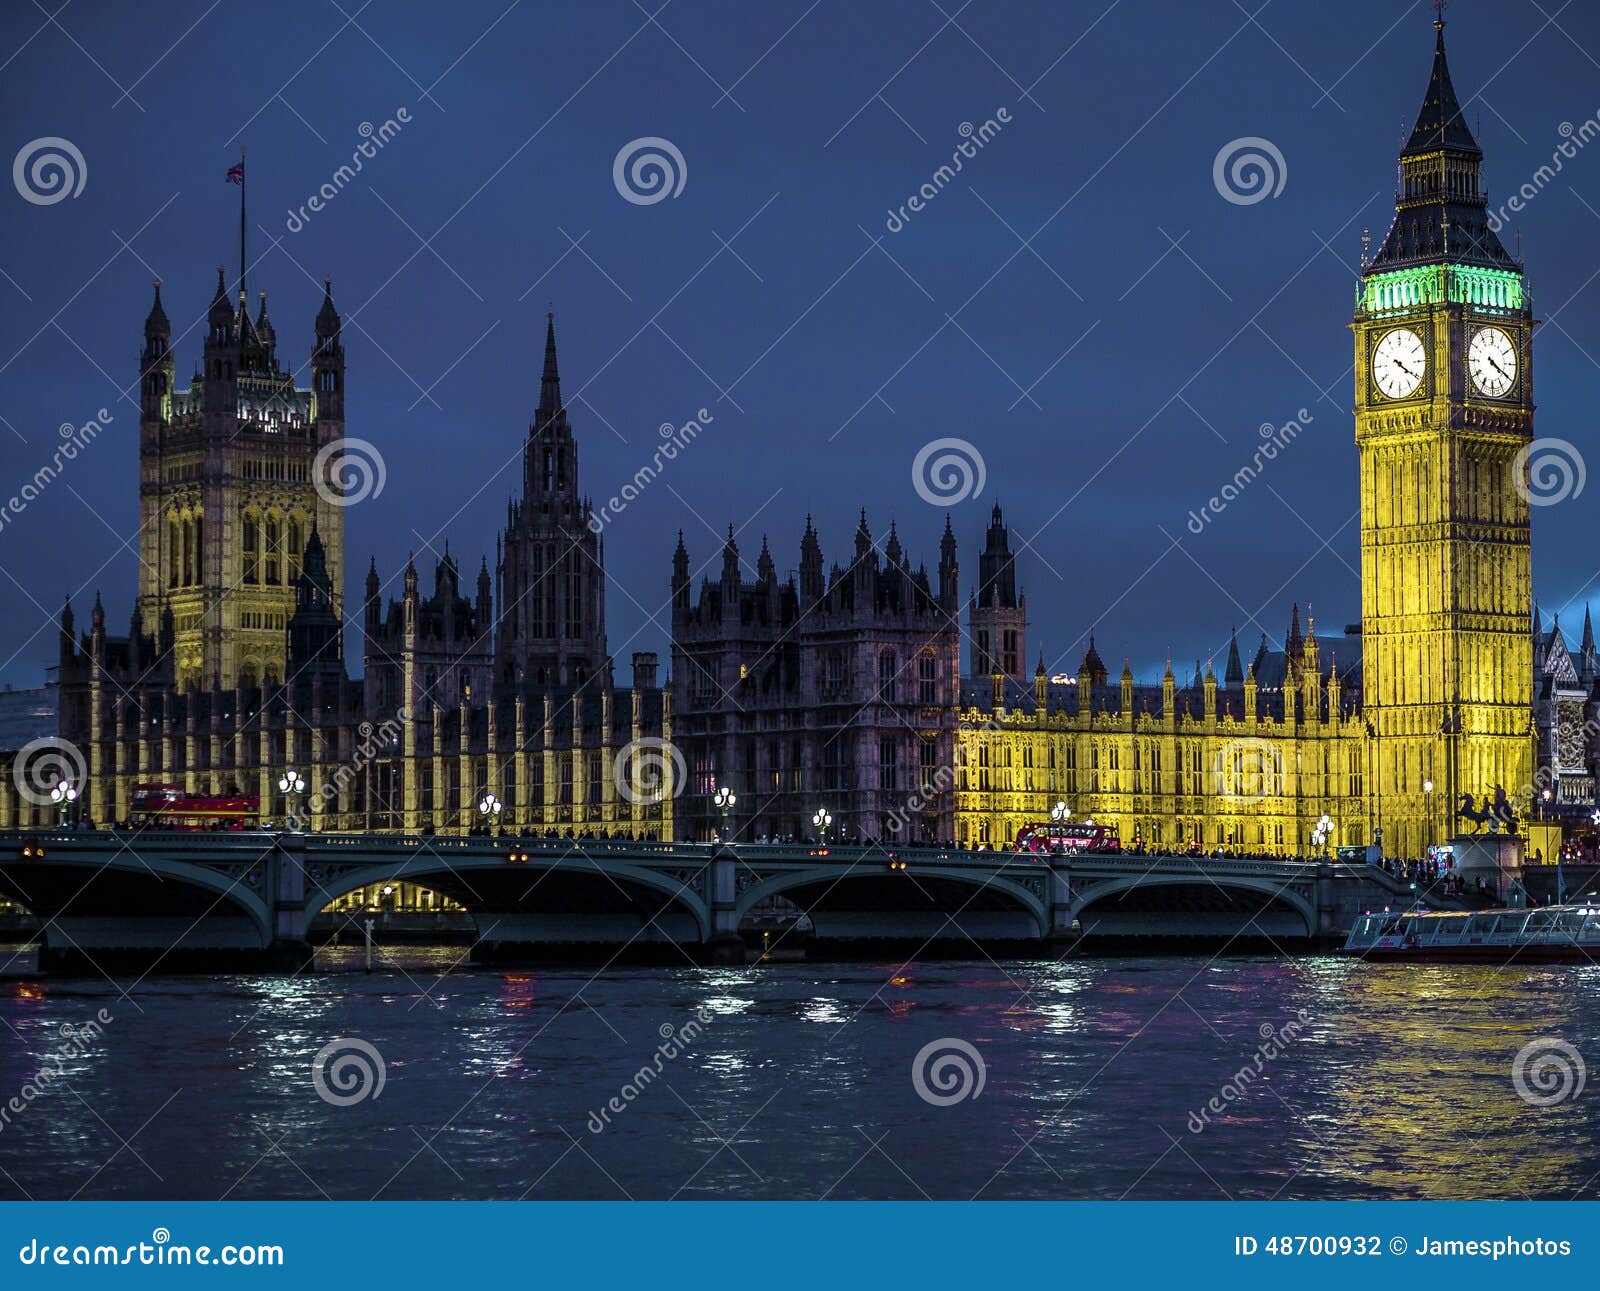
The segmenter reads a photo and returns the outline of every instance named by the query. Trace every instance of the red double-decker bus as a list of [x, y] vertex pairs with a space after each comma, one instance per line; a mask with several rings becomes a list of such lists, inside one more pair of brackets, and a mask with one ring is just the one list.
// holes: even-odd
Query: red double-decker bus
[[1018, 831], [1015, 850], [1036, 853], [1119, 853], [1121, 849], [1120, 838], [1114, 827], [1086, 822], [1072, 822], [1064, 824], [1053, 822], [1038, 822], [1025, 825]]
[[225, 795], [191, 794], [180, 784], [143, 784], [134, 786], [130, 802], [131, 823], [136, 827], [190, 831], [238, 831], [256, 828], [259, 822], [259, 799], [253, 795]]

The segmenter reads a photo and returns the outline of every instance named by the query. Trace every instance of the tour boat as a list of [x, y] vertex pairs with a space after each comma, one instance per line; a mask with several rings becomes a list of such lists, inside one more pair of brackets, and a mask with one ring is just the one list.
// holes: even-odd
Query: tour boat
[[1410, 910], [1369, 912], [1357, 917], [1342, 952], [1372, 960], [1403, 961], [1461, 961], [1517, 964], [1540, 962], [1600, 962], [1600, 905], [1570, 904], [1529, 909], [1503, 908], [1464, 912]]

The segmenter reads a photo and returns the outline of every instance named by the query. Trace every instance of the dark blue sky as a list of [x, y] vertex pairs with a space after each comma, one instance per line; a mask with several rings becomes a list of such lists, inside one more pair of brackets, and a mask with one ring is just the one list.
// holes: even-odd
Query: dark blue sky
[[[651, 457], [659, 426], [711, 409], [713, 424], [606, 532], [611, 649], [666, 649], [669, 552], [681, 526], [696, 570], [714, 568], [730, 521], [750, 562], [769, 533], [780, 572], [795, 567], [805, 512], [814, 513], [828, 560], [845, 556], [861, 504], [881, 540], [893, 518], [913, 558], [935, 563], [943, 515], [913, 488], [912, 461], [929, 440], [959, 436], [982, 454], [986, 489], [953, 509], [968, 586], [993, 498], [1012, 521], [1034, 629], [1052, 671], [1075, 669], [1091, 625], [1103, 654], [1153, 676], [1169, 646], [1182, 663], [1225, 649], [1229, 625], [1281, 639], [1291, 599], [1312, 601], [1325, 634], [1357, 617], [1359, 561], [1348, 326], [1363, 227], [1380, 239], [1391, 218], [1395, 155], [1423, 95], [1433, 47], [1432, 4], [1380, 0], [1082, 4], [840, 0], [457, 3], [122, 4], [47, 0], [0, 13], [0, 110], [7, 158], [41, 135], [72, 140], [88, 170], [82, 194], [48, 206], [0, 198], [0, 494], [12, 494], [55, 450], [58, 426], [109, 407], [116, 419], [87, 454], [0, 533], [0, 680], [33, 686], [54, 656], [53, 618], [65, 591], [85, 616], [97, 587], [119, 632], [134, 596], [137, 408], [127, 400], [154, 273], [178, 333], [207, 307], [218, 261], [237, 262], [237, 191], [223, 181], [241, 142], [249, 146], [253, 291], [268, 288], [281, 352], [304, 364], [325, 272], [347, 319], [348, 433], [380, 445], [387, 488], [346, 513], [352, 583], [373, 554], [392, 595], [410, 548], [428, 578], [444, 539], [475, 568], [503, 517], [537, 387], [545, 310], [553, 303], [585, 491], [604, 499]], [[1600, 13], [1574, 0], [1455, 0], [1446, 16], [1454, 79], [1484, 149], [1492, 199], [1509, 196], [1600, 106]], [[1570, 160], [1519, 217], [1538, 316], [1538, 431], [1589, 448], [1600, 325], [1600, 140]], [[1540, 602], [1577, 620], [1600, 575], [1589, 495], [1535, 511], [1535, 579]], [[625, 202], [612, 181], [618, 149], [642, 135], [670, 139], [687, 164], [682, 193], [652, 206]], [[1247, 135], [1269, 139], [1285, 160], [1282, 193], [1249, 206], [1224, 201], [1212, 179], [1218, 150]], [[1185, 522], [1256, 451], [1261, 423], [1281, 424], [1304, 407], [1313, 420], [1245, 494], [1196, 536]], [[379, 124], [404, 107], [412, 119], [326, 208], [292, 233], [285, 222]], [[884, 221], [1002, 107], [1011, 118], [898, 233]], [[182, 380], [200, 349], [194, 331], [174, 342]]]

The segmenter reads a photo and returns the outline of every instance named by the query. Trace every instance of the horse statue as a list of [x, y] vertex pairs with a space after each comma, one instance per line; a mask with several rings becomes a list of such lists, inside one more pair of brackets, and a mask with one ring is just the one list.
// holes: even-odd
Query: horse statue
[[1503, 824], [1508, 834], [1516, 834], [1516, 817], [1515, 812], [1503, 787], [1496, 784], [1494, 797], [1491, 802], [1486, 794], [1481, 808], [1475, 806], [1473, 795], [1467, 793], [1461, 794], [1461, 803], [1456, 814], [1458, 818], [1473, 821], [1477, 826], [1472, 832], [1476, 834], [1482, 832], [1482, 826], [1488, 824], [1490, 833], [1496, 833]]

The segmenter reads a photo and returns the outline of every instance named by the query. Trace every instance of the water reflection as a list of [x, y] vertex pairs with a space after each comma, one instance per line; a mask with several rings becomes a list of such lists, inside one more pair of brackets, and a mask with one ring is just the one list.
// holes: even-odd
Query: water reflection
[[[1332, 958], [1134, 959], [593, 970], [553, 967], [495, 972], [462, 965], [458, 946], [387, 951], [368, 975], [360, 947], [320, 954], [316, 976], [173, 978], [127, 983], [137, 1008], [107, 981], [13, 978], [0, 983], [0, 1096], [22, 1087], [69, 1023], [110, 1008], [115, 1018], [94, 1045], [62, 1064], [61, 1081], [1, 1128], [0, 1196], [361, 1197], [818, 1197], [1367, 1197], [1592, 1195], [1600, 1160], [1600, 1131], [1584, 1100], [1531, 1108], [1513, 1089], [1510, 1064], [1525, 1043], [1558, 1036], [1590, 1058], [1600, 1054], [1600, 969], [1366, 965]], [[381, 1054], [388, 1077], [380, 1097], [338, 1108], [313, 1091], [311, 1059], [335, 1038], [360, 1038]], [[951, 1037], [972, 1045], [985, 1063], [982, 1095], [937, 1108], [916, 1094], [911, 1066], [924, 1045]], [[122, 1151], [108, 1128], [137, 1137], [138, 1159]], [[614, 1097], [623, 1110], [590, 1122]]]

